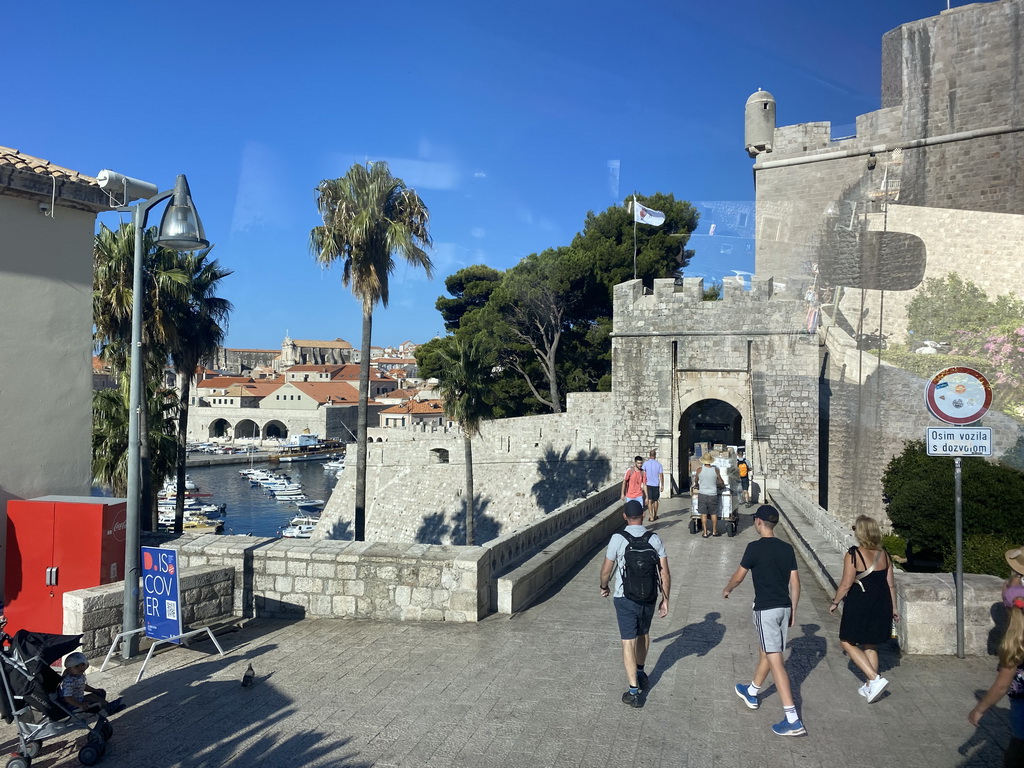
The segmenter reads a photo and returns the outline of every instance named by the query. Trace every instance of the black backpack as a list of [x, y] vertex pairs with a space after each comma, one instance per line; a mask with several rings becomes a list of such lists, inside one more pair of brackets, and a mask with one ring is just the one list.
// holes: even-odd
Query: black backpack
[[650, 542], [653, 531], [647, 531], [642, 536], [636, 537], [624, 531], [619, 532], [627, 540], [621, 573], [623, 590], [623, 596], [637, 603], [648, 604], [656, 602], [660, 589], [660, 558]]

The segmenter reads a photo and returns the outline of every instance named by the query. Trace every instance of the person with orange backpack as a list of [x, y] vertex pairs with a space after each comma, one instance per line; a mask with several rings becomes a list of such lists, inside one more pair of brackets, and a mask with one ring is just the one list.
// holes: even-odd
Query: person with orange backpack
[[745, 449], [737, 448], [737, 470], [740, 480], [742, 495], [747, 508], [751, 507], [751, 500], [750, 487], [751, 477], [750, 466], [745, 458]]

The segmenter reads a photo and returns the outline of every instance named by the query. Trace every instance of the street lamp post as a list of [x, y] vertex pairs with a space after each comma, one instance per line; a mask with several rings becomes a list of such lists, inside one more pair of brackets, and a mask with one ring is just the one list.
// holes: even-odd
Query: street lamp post
[[[128, 443], [126, 535], [125, 546], [123, 615], [122, 632], [134, 630], [140, 627], [139, 615], [141, 451], [140, 416], [143, 405], [142, 342], [143, 274], [145, 227], [149, 211], [163, 201], [173, 197], [162, 218], [156, 244], [176, 251], [192, 251], [210, 246], [191, 198], [186, 176], [178, 174], [174, 189], [158, 193], [156, 186], [104, 169], [97, 177], [99, 186], [112, 194], [123, 193], [122, 202], [115, 210], [133, 212], [134, 248]], [[125, 637], [122, 651], [124, 659], [129, 659], [138, 652], [138, 634]], [[137, 198], [146, 198], [132, 206], [126, 204]]]

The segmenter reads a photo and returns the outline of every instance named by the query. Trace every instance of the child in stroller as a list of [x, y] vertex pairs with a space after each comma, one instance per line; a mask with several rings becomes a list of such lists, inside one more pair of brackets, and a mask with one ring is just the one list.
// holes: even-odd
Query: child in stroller
[[81, 636], [52, 635], [19, 630], [13, 637], [3, 634], [0, 649], [0, 683], [3, 689], [0, 699], [0, 715], [8, 722], [15, 722], [18, 730], [18, 752], [7, 761], [6, 768], [30, 768], [32, 759], [41, 753], [43, 740], [79, 729], [87, 731], [86, 743], [78, 752], [79, 761], [88, 767], [98, 762], [106, 750], [106, 744], [113, 735], [113, 729], [103, 712], [89, 712], [69, 706], [60, 695], [61, 677], [50, 665], [81, 644]]
[[59, 690], [63, 703], [76, 712], [94, 713], [102, 710], [108, 716], [120, 711], [125, 707], [120, 698], [107, 703], [105, 690], [88, 686], [85, 673], [90, 663], [84, 653], [77, 651], [68, 655], [64, 661], [65, 670]]

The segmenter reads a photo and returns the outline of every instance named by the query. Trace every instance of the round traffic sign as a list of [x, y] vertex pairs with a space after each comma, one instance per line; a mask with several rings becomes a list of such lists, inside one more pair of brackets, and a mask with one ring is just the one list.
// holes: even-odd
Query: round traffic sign
[[933, 416], [946, 423], [957, 425], [966, 425], [979, 420], [989, 409], [992, 399], [991, 385], [984, 375], [975, 369], [964, 367], [949, 367], [938, 372], [929, 380], [925, 393], [926, 405]]

